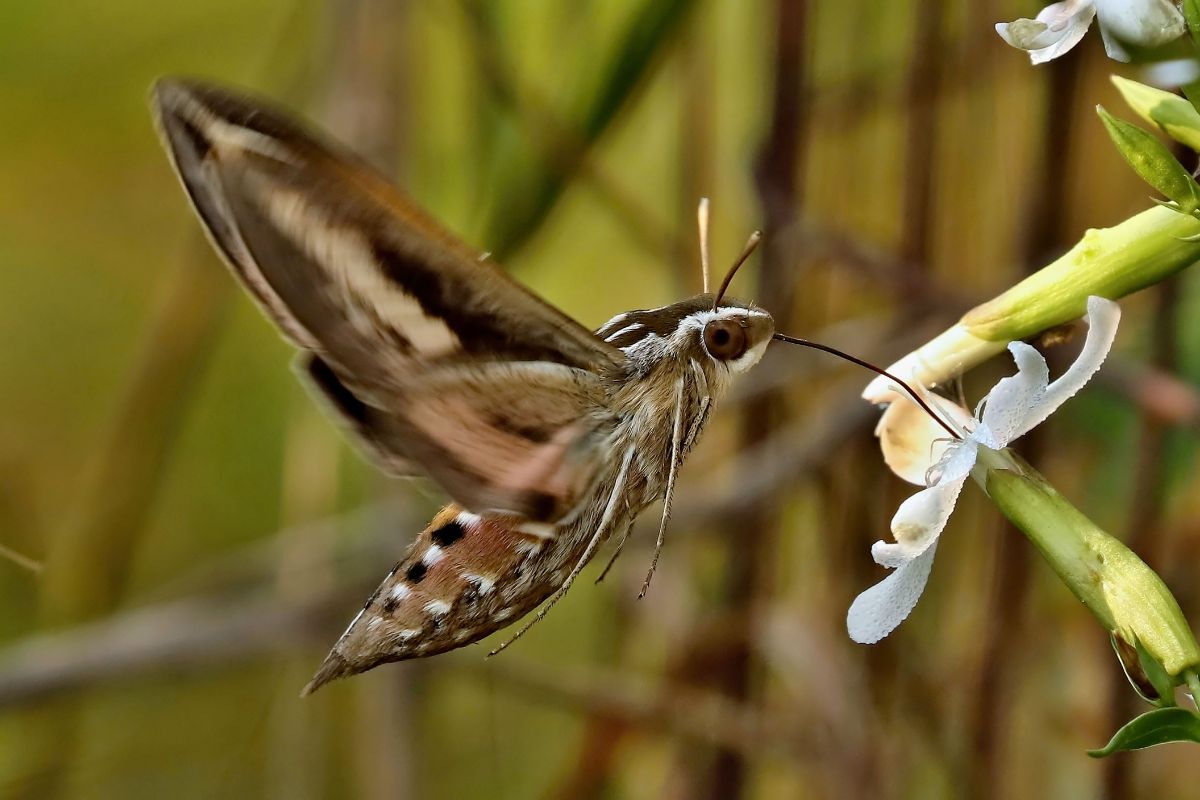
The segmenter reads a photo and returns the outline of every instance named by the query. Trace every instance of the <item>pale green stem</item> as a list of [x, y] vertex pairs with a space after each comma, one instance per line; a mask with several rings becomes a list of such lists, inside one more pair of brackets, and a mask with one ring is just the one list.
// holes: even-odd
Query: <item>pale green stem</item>
[[1200, 221], [1163, 207], [1155, 207], [1140, 213], [1111, 228], [1089, 229], [1073, 248], [1054, 262], [1025, 279], [994, 299], [968, 312], [962, 319], [970, 333], [981, 338], [1004, 343], [1029, 337], [1084, 315], [1088, 296], [1094, 295], [1117, 299], [1160, 281], [1200, 260], [1200, 243], [1184, 240], [1200, 233]]
[[[888, 371], [925, 385], [938, 385], [1003, 351], [1011, 341], [1030, 338], [1048, 329], [1076, 319], [1085, 314], [1087, 298], [1093, 294], [1114, 300], [1160, 281], [1200, 260], [1200, 242], [1185, 240], [1200, 234], [1200, 220], [1158, 206], [1140, 213], [1108, 229], [1089, 229], [1077, 244], [1064, 255], [995, 298], [972, 309], [957, 324], [891, 366]], [[869, 385], [863, 396], [874, 403], [890, 398], [890, 382], [880, 377]]]
[[1041, 475], [1009, 450], [998, 452], [980, 449], [980, 461], [973, 475], [1002, 512], [1036, 546], [1062, 580], [1107, 629], [1133, 645], [1139, 642], [1174, 678], [1200, 665], [1200, 649], [1178, 604], [1159, 576], [1125, 545], [1102, 530], [1067, 501]]

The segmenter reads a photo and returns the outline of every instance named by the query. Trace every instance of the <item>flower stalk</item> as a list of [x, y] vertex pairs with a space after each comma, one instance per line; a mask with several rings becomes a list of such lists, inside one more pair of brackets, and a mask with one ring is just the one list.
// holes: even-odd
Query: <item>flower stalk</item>
[[1200, 665], [1200, 649], [1178, 604], [1160, 577], [1120, 541], [1103, 531], [1065, 499], [1043, 477], [1010, 450], [1002, 455], [1010, 460], [1008, 468], [1000, 459], [981, 460], [973, 476], [1001, 511], [1031, 541], [1074, 595], [1089, 608], [1103, 626], [1133, 646], [1139, 643], [1178, 681], [1196, 682], [1195, 671]]

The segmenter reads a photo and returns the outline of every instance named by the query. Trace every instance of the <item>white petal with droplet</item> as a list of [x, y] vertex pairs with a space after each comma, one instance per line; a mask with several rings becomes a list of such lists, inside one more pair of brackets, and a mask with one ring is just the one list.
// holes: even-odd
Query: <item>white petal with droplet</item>
[[1082, 388], [1102, 365], [1114, 341], [1120, 319], [1120, 307], [1116, 302], [1093, 296], [1088, 299], [1087, 309], [1088, 332], [1081, 352], [1066, 372], [1050, 384], [1035, 406], [1031, 408], [1022, 424], [1009, 440], [1014, 440], [1045, 420], [1065, 402]]
[[877, 541], [872, 547], [872, 557], [882, 566], [894, 568], [918, 556], [932, 545], [944, 529], [976, 457], [977, 449], [973, 443], [964, 443], [949, 459], [946, 473], [937, 484], [909, 497], [901, 504], [890, 525], [895, 542]]
[[1096, 14], [1103, 32], [1118, 43], [1127, 43], [1144, 47], [1156, 47], [1170, 42], [1184, 34], [1186, 30], [1186, 22], [1176, 5], [1168, 0], [1094, 0]]
[[1018, 367], [1018, 372], [999, 381], [987, 395], [980, 423], [986, 428], [988, 436], [986, 441], [981, 436], [980, 443], [993, 449], [1002, 449], [1025, 430], [1024, 425], [1031, 413], [1037, 409], [1046, 391], [1049, 380], [1049, 371], [1045, 360], [1036, 349], [1022, 342], [1013, 342], [1008, 346]]
[[860, 594], [852, 604], [847, 614], [847, 631], [854, 641], [865, 644], [873, 644], [887, 636], [911, 613], [926, 585], [936, 551], [936, 541], [930, 547], [917, 557], [899, 567], [885, 579]]
[[1000, 23], [996, 25], [997, 33], [1011, 46], [1027, 51], [1033, 64], [1044, 63], [1062, 55], [1074, 47], [1082, 38], [1095, 17], [1096, 10], [1091, 0], [1067, 0], [1044, 7], [1035, 20], [1019, 19], [1011, 23]]

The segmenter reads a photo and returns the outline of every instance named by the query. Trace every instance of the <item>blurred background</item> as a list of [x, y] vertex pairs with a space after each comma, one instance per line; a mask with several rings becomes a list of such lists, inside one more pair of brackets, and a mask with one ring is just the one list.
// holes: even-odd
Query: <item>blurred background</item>
[[[850, 599], [883, 575], [868, 553], [909, 488], [884, 471], [872, 433], [876, 413], [856, 398], [869, 376], [815, 352], [773, 352], [723, 407], [684, 469], [666, 550], [649, 596], [637, 602], [658, 515], [651, 509], [608, 581], [593, 587], [596, 564], [543, 622], [498, 659], [483, 659], [499, 638], [426, 661], [389, 665], [300, 700], [296, 695], [354, 613], [443, 499], [433, 485], [383, 479], [353, 453], [290, 372], [291, 352], [235, 285], [203, 238], [152, 130], [146, 94], [158, 75], [189, 73], [255, 88], [302, 112], [373, 161], [455, 231], [589, 327], [624, 309], [658, 306], [699, 290], [695, 202], [712, 196], [714, 262], [723, 269], [754, 227], [766, 229], [765, 246], [734, 283], [734, 293], [767, 306], [782, 328], [886, 364], [1065, 249], [1089, 227], [1112, 224], [1148, 205], [1147, 191], [1109, 144], [1092, 106], [1120, 109], [1096, 32], [1064, 58], [1036, 69], [995, 35], [993, 23], [1036, 14], [1039, 3], [992, 0], [504, 1], [303, 0], [80, 1], [0, 4], [0, 561], [0, 796], [15, 798], [645, 798], [940, 797], [1195, 797], [1195, 750], [1178, 744], [1098, 762], [1085, 757], [1138, 709], [1102, 630], [973, 487], [953, 518], [923, 603], [894, 635], [872, 648], [850, 643], [843, 622]], [[1189, 273], [1128, 300], [1117, 350], [1096, 382], [1019, 448], [1073, 501], [1160, 570], [1194, 623], [1200, 623], [1200, 483], [1193, 474], [1200, 409], [1200, 276]], [[971, 403], [1012, 366], [1000, 359], [965, 380]], [[1078, 343], [1051, 350], [1061, 369]]]

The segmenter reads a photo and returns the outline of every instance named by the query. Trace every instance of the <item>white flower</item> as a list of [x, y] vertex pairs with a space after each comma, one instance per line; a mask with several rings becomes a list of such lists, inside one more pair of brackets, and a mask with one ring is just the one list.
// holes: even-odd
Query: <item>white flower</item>
[[1045, 7], [1034, 20], [1022, 18], [1010, 23], [996, 23], [997, 33], [1012, 47], [1028, 51], [1032, 64], [1040, 64], [1063, 55], [1081, 40], [1094, 18], [1098, 18], [1105, 49], [1111, 59], [1124, 62], [1130, 61], [1122, 42], [1143, 47], [1156, 47], [1176, 39], [1186, 31], [1186, 22], [1176, 5], [1169, 0], [1065, 0]]
[[891, 402], [877, 429], [886, 462], [903, 479], [928, 486], [902, 503], [890, 524], [895, 542], [877, 541], [871, 549], [875, 562], [896, 571], [858, 596], [849, 609], [846, 622], [851, 638], [860, 643], [875, 643], [885, 637], [909, 615], [923, 591], [930, 571], [939, 537], [982, 450], [1000, 451], [1050, 416], [1060, 405], [1080, 390], [1103, 363], [1115, 337], [1121, 311], [1115, 302], [1090, 296], [1087, 306], [1088, 333], [1081, 353], [1067, 371], [1050, 383], [1046, 360], [1031, 346], [1018, 341], [1008, 345], [1019, 371], [999, 381], [984, 399], [974, 418], [957, 405], [938, 406], [949, 425], [960, 430], [961, 439], [946, 439], [945, 430], [911, 402]]
[[1144, 65], [1141, 75], [1141, 82], [1161, 89], [1172, 90], [1189, 84], [1200, 78], [1200, 61], [1194, 58], [1183, 58], [1155, 62]]

